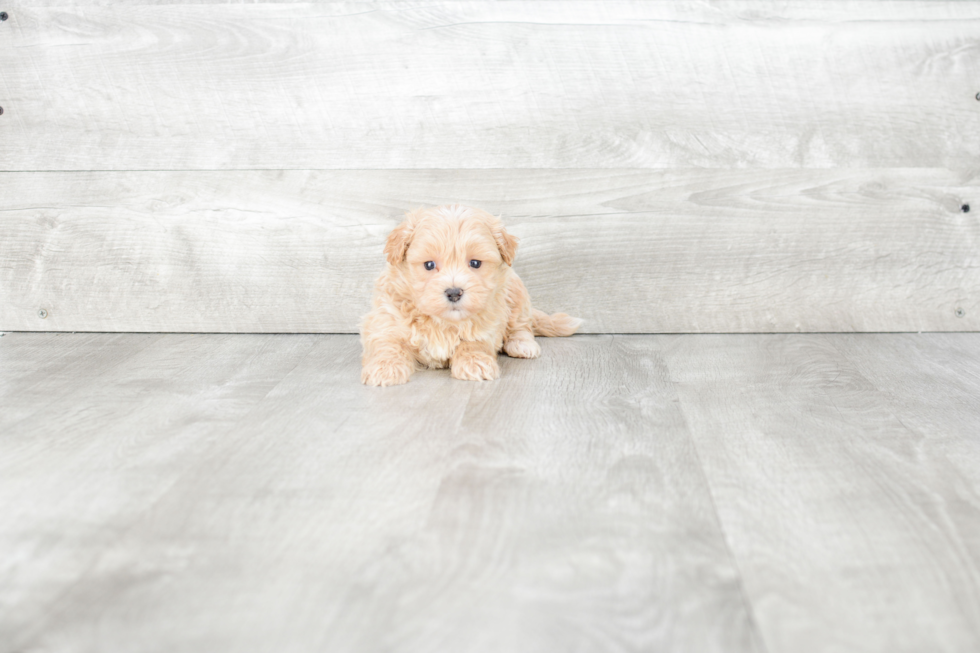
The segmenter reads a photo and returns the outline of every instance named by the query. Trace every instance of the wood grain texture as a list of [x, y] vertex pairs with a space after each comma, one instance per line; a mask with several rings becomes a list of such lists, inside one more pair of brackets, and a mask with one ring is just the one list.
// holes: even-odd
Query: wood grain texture
[[[757, 651], [761, 649], [666, 367], [654, 348], [637, 339], [603, 336], [546, 341], [539, 361], [501, 358], [502, 379], [485, 384], [454, 381], [445, 370], [419, 373], [405, 386], [380, 390], [358, 384], [359, 344], [354, 336], [212, 335], [164, 335], [120, 366], [81, 384], [78, 392], [46, 410], [46, 421], [21, 420], [0, 428], [0, 561], [0, 652], [42, 649], [107, 652], [248, 650], [307, 651]], [[60, 346], [68, 355], [73, 341], [120, 336], [9, 334], [0, 340], [0, 358], [27, 360], [12, 350]]]
[[75, 331], [350, 332], [369, 308], [373, 281], [383, 268], [383, 240], [407, 208], [460, 201], [498, 213], [522, 241], [515, 266], [539, 308], [583, 317], [588, 332], [970, 331], [980, 328], [980, 210], [962, 213], [963, 203], [980, 207], [980, 183], [975, 172], [900, 170], [657, 171], [639, 170], [336, 171], [0, 173], [0, 288], [0, 329]]
[[481, 384], [453, 381], [445, 370], [418, 373], [408, 385], [379, 391], [357, 384], [359, 346], [354, 336], [69, 334], [12, 334], [0, 338], [0, 362], [7, 380], [0, 392], [0, 652], [59, 650], [112, 652], [249, 650], [304, 651], [765, 651], [772, 653], [839, 651], [973, 651], [980, 647], [980, 450], [975, 433], [980, 419], [980, 334], [903, 334], [584, 336], [543, 341], [544, 355], [535, 362], [502, 357], [502, 379]]
[[438, 2], [202, 4], [110, 3], [46, 6], [14, 1], [0, 30], [3, 114], [0, 120], [0, 170], [471, 168], [713, 168], [973, 167], [980, 156], [978, 102], [980, 4], [973, 2], [835, 2], [813, 9], [762, 2], [686, 2]]
[[127, 364], [128, 360], [158, 340], [161, 336], [154, 334], [135, 336], [131, 334], [59, 334], [55, 337], [20, 340], [16, 346], [6, 347], [0, 353], [0, 369], [4, 369], [0, 381], [0, 393], [4, 398], [0, 429], [27, 418], [45, 419], [43, 412], [46, 408], [67, 396], [75, 395], [79, 389], [79, 379], [94, 378], [108, 373], [115, 368]]
[[[98, 623], [85, 621], [105, 606], [104, 599], [123, 607], [148, 577], [164, 578], [170, 570], [140, 564], [125, 569], [109, 555], [112, 543], [140, 524], [147, 511], [171, 493], [185, 474], [198, 472], [195, 462], [220, 438], [236, 432], [236, 427], [313, 345], [310, 336], [280, 336], [275, 342], [255, 336], [72, 334], [8, 334], [0, 340], [0, 367], [23, 378], [37, 375], [36, 362], [22, 352], [60, 352], [66, 364], [64, 371], [50, 370], [46, 384], [35, 378], [33, 388], [4, 387], [0, 396], [0, 504], [4, 505], [0, 543], [0, 652], [39, 650], [39, 640], [48, 641], [50, 624], [70, 630], [81, 622], [92, 628], [90, 640], [62, 641], [48, 650], [108, 650], [113, 638], [101, 639]], [[180, 550], [175, 549], [170, 564], [181, 567]], [[74, 392], [64, 391], [67, 380], [74, 381]], [[147, 641], [140, 650], [157, 650]]]
[[[899, 415], [907, 428], [945, 454], [946, 462], [957, 471], [951, 478], [959, 485], [958, 491], [964, 508], [980, 505], [980, 447], [977, 435], [980, 388], [980, 350], [973, 346], [973, 334], [937, 334], [925, 339], [913, 334], [876, 343], [864, 342], [860, 338], [842, 337], [834, 339], [833, 344], [856, 370], [879, 390], [883, 400]], [[962, 537], [969, 542], [971, 551], [980, 551], [980, 518], [957, 526]], [[905, 365], [895, 365], [889, 361], [900, 360]], [[975, 568], [963, 573], [978, 573]]]
[[[977, 441], [980, 341], [976, 335], [948, 335], [663, 337], [663, 354], [674, 381], [730, 545], [739, 566], [767, 651], [975, 651], [980, 645], [980, 478]], [[960, 358], [957, 367], [945, 367], [944, 359]]]
[[[939, 20], [958, 15], [962, 8], [946, 6], [945, 0], [884, 0], [874, 3], [863, 0], [829, 0], [815, 4], [796, 3], [764, 4], [756, 0], [726, 0], [718, 10], [745, 19], [765, 17], [806, 20], [840, 17], [846, 9], [847, 18], [857, 20], [880, 20], [884, 11], [893, 19], [900, 20], [924, 19]], [[29, 5], [39, 7], [120, 7], [194, 5], [247, 5], [302, 4], [335, 7], [387, 8], [431, 6], [435, 4], [473, 4], [482, 0], [110, 0], [31, 0]], [[667, 0], [641, 0], [647, 4], [676, 5], [665, 10], [680, 11], [692, 11], [687, 6]], [[533, 4], [547, 4], [594, 3], [595, 0], [541, 0]], [[527, 4], [527, 0], [496, 0], [513, 4]], [[926, 3], [936, 9], [931, 13], [927, 12]], [[16, 0], [10, 0], [8, 7], [16, 6]]]

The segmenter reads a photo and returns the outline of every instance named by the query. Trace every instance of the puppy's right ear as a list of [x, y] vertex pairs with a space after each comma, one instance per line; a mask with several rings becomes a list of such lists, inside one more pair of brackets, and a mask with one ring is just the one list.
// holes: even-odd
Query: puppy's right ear
[[406, 213], [406, 219], [394, 229], [388, 237], [384, 250], [387, 261], [392, 265], [396, 265], [402, 262], [405, 258], [411, 240], [415, 225], [415, 212]]

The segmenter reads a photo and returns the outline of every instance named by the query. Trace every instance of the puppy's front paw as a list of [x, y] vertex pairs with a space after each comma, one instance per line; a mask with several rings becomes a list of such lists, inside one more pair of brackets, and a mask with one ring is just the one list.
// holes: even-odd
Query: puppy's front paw
[[510, 339], [504, 345], [504, 350], [507, 355], [514, 358], [523, 358], [530, 359], [539, 357], [541, 353], [541, 349], [539, 344], [533, 338], [529, 339]]
[[412, 366], [402, 360], [376, 359], [363, 363], [361, 379], [363, 384], [382, 387], [407, 383], [413, 371]]
[[476, 353], [453, 359], [451, 367], [451, 376], [457, 379], [477, 381], [495, 379], [499, 377], [499, 367], [495, 356], [482, 353]]

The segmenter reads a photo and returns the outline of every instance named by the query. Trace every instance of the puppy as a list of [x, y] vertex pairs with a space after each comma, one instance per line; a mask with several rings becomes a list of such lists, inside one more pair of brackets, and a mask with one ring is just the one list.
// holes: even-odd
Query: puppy
[[363, 351], [361, 380], [366, 385], [387, 386], [406, 383], [417, 369], [450, 367], [452, 377], [464, 380], [491, 380], [500, 376], [496, 355], [501, 351], [514, 358], [537, 358], [541, 350], [533, 336], [568, 336], [575, 332], [582, 320], [560, 313], [551, 316], [533, 308], [525, 286], [511, 267], [519, 240], [506, 232], [499, 219], [482, 210], [456, 205], [411, 211], [389, 236], [384, 249], [388, 264], [376, 283], [373, 309], [363, 318], [360, 329]]

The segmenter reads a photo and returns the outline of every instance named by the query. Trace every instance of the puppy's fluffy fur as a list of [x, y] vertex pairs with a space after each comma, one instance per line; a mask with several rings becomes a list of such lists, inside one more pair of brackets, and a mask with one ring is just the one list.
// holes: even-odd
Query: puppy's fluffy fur
[[361, 322], [362, 362], [362, 382], [369, 385], [384, 386], [406, 383], [415, 369], [450, 367], [453, 378], [468, 380], [490, 380], [500, 376], [496, 355], [501, 351], [514, 358], [536, 358], [541, 351], [533, 336], [565, 336], [573, 334], [582, 321], [561, 313], [549, 315], [532, 308], [525, 286], [511, 267], [519, 241], [505, 230], [501, 220], [482, 210], [456, 205], [412, 211], [389, 236], [384, 250], [388, 264], [376, 283], [374, 307]]

